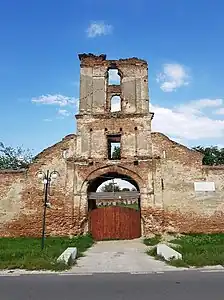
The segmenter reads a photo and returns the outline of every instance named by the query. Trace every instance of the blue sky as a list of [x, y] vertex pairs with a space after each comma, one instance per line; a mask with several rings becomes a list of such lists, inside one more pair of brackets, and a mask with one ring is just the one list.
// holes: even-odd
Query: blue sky
[[85, 0], [80, 1], [70, 0], [63, 1], [55, 0], [13, 0], [0, 2], [0, 141], [13, 146], [21, 145], [33, 149], [35, 153], [60, 140], [63, 136], [75, 132], [75, 116], [79, 94], [79, 66], [78, 53], [89, 52], [97, 54], [105, 53], [109, 59], [123, 58], [136, 56], [147, 60], [149, 65], [149, 80], [151, 108], [155, 113], [153, 124], [154, 130], [163, 132], [173, 139], [190, 146], [201, 144], [206, 145], [224, 145], [224, 88], [223, 79], [224, 61], [223, 57], [224, 49], [223, 33], [224, 29], [224, 2], [220, 0], [162, 0], [115, 1]]

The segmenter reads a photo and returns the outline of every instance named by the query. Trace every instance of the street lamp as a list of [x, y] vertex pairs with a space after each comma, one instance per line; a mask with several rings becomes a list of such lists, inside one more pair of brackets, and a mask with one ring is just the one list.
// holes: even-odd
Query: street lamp
[[41, 180], [43, 182], [44, 186], [44, 201], [43, 218], [42, 231], [41, 248], [43, 251], [44, 247], [45, 235], [46, 219], [46, 209], [51, 207], [50, 201], [49, 203], [48, 200], [48, 195], [50, 195], [50, 186], [52, 179], [56, 179], [59, 175], [60, 174], [56, 171], [55, 170], [51, 172], [48, 169], [46, 173], [43, 171], [39, 171], [37, 174], [37, 178]]

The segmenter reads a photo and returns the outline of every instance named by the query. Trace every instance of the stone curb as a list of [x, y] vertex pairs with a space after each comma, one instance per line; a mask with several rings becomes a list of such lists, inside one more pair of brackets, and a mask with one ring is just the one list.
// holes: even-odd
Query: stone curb
[[73, 272], [69, 271], [71, 270], [65, 271], [37, 271], [39, 270], [32, 271], [19, 269], [13, 270], [4, 270], [0, 271], [0, 276], [10, 276], [31, 275], [81, 275], [86, 276], [84, 275], [103, 274], [137, 274], [152, 274], [152, 273], [156, 274], [170, 272], [190, 271], [207, 272], [214, 272], [219, 271], [224, 272], [224, 267], [219, 265], [215, 266], [207, 266], [200, 268], [193, 267], [187, 268], [160, 269], [156, 270], [144, 271], [116, 272], [107, 272], [109, 271], [101, 272], [77, 272]]

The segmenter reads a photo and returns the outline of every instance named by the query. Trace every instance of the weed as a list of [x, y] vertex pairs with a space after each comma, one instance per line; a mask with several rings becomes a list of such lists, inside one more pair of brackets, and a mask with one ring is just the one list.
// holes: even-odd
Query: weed
[[155, 237], [143, 239], [145, 240], [143, 241], [145, 245], [149, 246], [153, 246], [158, 244], [161, 240], [161, 235], [157, 234], [158, 235], [153, 236]]

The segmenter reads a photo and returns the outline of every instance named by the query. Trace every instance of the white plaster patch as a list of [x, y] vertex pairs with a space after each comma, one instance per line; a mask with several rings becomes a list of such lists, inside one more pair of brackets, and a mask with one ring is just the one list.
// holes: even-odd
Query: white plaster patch
[[20, 203], [21, 197], [21, 193], [23, 188], [23, 184], [19, 181], [12, 184], [6, 195], [1, 198], [0, 209], [0, 223], [8, 222], [9, 221], [14, 218], [14, 216], [18, 214], [20, 212], [21, 206], [21, 201]]
[[215, 183], [213, 182], [208, 182], [204, 181], [206, 182], [194, 182], [194, 188], [195, 192], [214, 192], [215, 190]]

